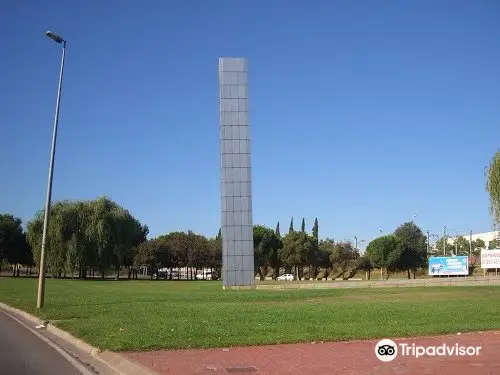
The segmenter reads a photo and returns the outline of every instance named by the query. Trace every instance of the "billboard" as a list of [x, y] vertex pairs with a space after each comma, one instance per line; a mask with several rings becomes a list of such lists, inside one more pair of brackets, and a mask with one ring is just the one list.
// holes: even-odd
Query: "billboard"
[[500, 249], [486, 250], [482, 249], [484, 250], [481, 250], [481, 268], [483, 269], [494, 268], [500, 268]]
[[433, 276], [444, 275], [444, 276], [451, 275], [469, 275], [468, 262], [468, 256], [453, 256], [451, 257], [433, 257], [429, 258], [429, 275]]

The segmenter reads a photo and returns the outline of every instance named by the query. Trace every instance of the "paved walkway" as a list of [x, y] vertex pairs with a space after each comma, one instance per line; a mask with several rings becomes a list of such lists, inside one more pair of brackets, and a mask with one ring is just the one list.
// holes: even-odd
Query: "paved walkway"
[[[177, 375], [220, 375], [224, 374], [271, 375], [304, 375], [308, 374], [333, 375], [417, 375], [500, 375], [500, 331], [408, 339], [393, 339], [398, 345], [398, 355], [391, 362], [382, 362], [375, 356], [375, 346], [379, 340], [326, 343], [314, 343], [245, 347], [222, 349], [141, 352], [123, 353], [128, 357], [147, 366], [160, 374]], [[401, 355], [401, 344], [414, 344], [418, 346], [437, 346], [445, 344], [449, 347], [462, 346], [481, 346], [478, 356], [427, 356], [418, 358]]]

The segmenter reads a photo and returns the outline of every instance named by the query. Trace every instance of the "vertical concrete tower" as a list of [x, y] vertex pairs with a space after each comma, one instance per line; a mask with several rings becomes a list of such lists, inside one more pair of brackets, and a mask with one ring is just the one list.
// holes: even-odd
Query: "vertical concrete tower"
[[219, 58], [220, 136], [221, 168], [221, 207], [223, 262], [222, 272], [223, 282], [223, 288], [254, 288], [254, 261], [252, 205], [251, 168], [250, 140], [248, 110], [248, 71], [247, 60], [243, 58]]

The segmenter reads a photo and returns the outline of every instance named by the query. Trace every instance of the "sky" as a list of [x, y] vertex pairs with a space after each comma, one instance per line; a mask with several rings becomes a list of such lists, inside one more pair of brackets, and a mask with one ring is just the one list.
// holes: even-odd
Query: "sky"
[[500, 99], [500, 3], [495, 0], [350, 1], [294, 0], [245, 1], [211, 0], [147, 1], [4, 1], [0, 6], [0, 31], [3, 36], [0, 57], [0, 212], [9, 212], [28, 222], [44, 206], [61, 50], [61, 46], [43, 35], [48, 29], [68, 39], [53, 184], [53, 199], [92, 199], [106, 195], [130, 211], [138, 219], [149, 226], [151, 238], [174, 230], [189, 230], [214, 237], [220, 226], [218, 57], [247, 57], [249, 78], [254, 223], [275, 227], [279, 220], [282, 233], [287, 231], [292, 216], [297, 229], [304, 216], [309, 232], [317, 216], [321, 238], [365, 241], [360, 248], [382, 233], [389, 233], [402, 223], [413, 220], [426, 232], [441, 234], [446, 225], [449, 235], [493, 230], [485, 187], [485, 168], [499, 147]]

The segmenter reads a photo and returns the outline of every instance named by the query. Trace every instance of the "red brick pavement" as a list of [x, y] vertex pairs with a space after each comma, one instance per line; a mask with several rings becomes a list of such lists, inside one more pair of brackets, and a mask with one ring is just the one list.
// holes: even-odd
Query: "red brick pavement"
[[[224, 374], [269, 375], [294, 375], [309, 374], [332, 375], [390, 375], [500, 375], [500, 331], [484, 332], [432, 337], [393, 339], [397, 344], [404, 343], [426, 346], [447, 344], [449, 346], [481, 346], [480, 355], [472, 356], [422, 357], [418, 358], [398, 355], [392, 362], [380, 362], [375, 355], [375, 345], [379, 340], [323, 343], [310, 343], [229, 348], [223, 349], [134, 352], [124, 353], [128, 357], [147, 366], [160, 374], [177, 375], [220, 375]], [[230, 372], [226, 369], [237, 367], [244, 370], [252, 366], [259, 371], [248, 371]]]

